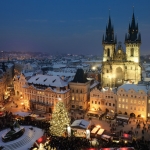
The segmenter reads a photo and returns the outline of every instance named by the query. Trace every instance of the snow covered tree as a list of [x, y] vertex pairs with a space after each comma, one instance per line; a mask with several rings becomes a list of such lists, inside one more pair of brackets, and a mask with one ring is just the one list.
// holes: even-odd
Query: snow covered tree
[[54, 109], [54, 112], [52, 114], [52, 118], [50, 122], [50, 133], [56, 136], [62, 136], [65, 132], [67, 130], [67, 126], [69, 126], [70, 122], [70, 120], [68, 116], [68, 114], [63, 103], [64, 102], [58, 101]]

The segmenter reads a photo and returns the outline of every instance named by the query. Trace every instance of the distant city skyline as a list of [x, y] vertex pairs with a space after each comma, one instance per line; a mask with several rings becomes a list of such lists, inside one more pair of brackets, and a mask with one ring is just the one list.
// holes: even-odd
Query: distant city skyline
[[9, 0], [5, 1], [0, 1], [0, 18], [1, 22], [0, 27], [0, 51], [20, 51], [47, 52], [53, 54], [65, 53], [78, 54], [97, 54], [99, 55], [103, 53], [102, 42], [102, 37], [105, 32], [106, 26], [108, 22], [109, 15], [110, 15], [114, 29], [114, 34], [117, 35], [117, 42], [121, 41], [125, 52], [124, 40], [125, 35], [128, 31], [128, 26], [131, 21], [133, 12], [133, 5], [134, 7], [134, 12], [136, 21], [139, 25], [139, 31], [141, 34], [142, 43], [141, 46], [141, 55], [149, 54], [150, 24], [149, 16], [150, 12], [149, 5], [150, 7], [150, 1], [138, 1], [134, 0], [130, 1], [121, 1], [117, 0], [113, 1], [109, 0], [102, 1], [94, 0], [96, 1], [86, 0], [72, 0], [74, 1], [66, 0], [60, 0], [52, 1], [46, 0], [42, 1], [38, 0], [14, 0], [12, 1]]

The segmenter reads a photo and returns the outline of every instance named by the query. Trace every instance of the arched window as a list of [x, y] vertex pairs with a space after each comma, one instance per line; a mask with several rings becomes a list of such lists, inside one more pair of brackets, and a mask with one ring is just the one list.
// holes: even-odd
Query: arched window
[[134, 48], [131, 48], [131, 56], [134, 56]]
[[110, 57], [110, 49], [108, 47], [107, 52], [107, 56]]

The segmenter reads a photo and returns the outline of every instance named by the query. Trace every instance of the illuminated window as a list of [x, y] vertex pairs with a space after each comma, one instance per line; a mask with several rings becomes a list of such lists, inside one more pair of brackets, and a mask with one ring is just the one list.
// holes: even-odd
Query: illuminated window
[[72, 100], [74, 100], [74, 96], [72, 96]]
[[134, 100], [131, 100], [131, 104], [133, 101]]
[[134, 100], [134, 103], [136, 103], [136, 100]]
[[119, 98], [119, 101], [121, 101], [121, 98]]
[[138, 104], [142, 103], [140, 102], [142, 101], [138, 101]]
[[148, 100], [148, 103], [150, 103], [150, 100]]
[[148, 113], [148, 117], [150, 117], [150, 113]]
[[128, 109], [128, 106], [126, 106], [126, 109]]
[[128, 99], [126, 99], [126, 102], [128, 102]]
[[121, 104], [119, 104], [119, 108], [121, 108]]
[[144, 105], [144, 101], [142, 101], [142, 105]]
[[124, 108], [124, 105], [122, 105], [122, 108]]
[[122, 99], [122, 102], [124, 102], [124, 99]]

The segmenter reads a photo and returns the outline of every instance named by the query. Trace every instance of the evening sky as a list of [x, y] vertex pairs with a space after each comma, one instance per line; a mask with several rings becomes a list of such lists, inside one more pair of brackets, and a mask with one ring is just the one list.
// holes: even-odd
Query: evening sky
[[134, 7], [135, 18], [139, 25], [139, 31], [141, 34], [142, 41], [141, 50], [141, 54], [145, 54], [149, 53], [150, 25], [150, 1], [148, 0], [140, 1], [142, 0], [0, 0], [0, 51], [37, 51], [48, 52], [54, 54], [62, 53], [83, 54], [102, 54], [102, 36], [105, 32], [106, 26], [108, 22], [109, 13], [110, 14], [114, 28], [114, 32], [117, 36], [117, 42], [121, 41], [125, 50], [124, 41], [125, 34], [128, 30], [128, 26], [131, 21], [133, 10], [133, 5]]

